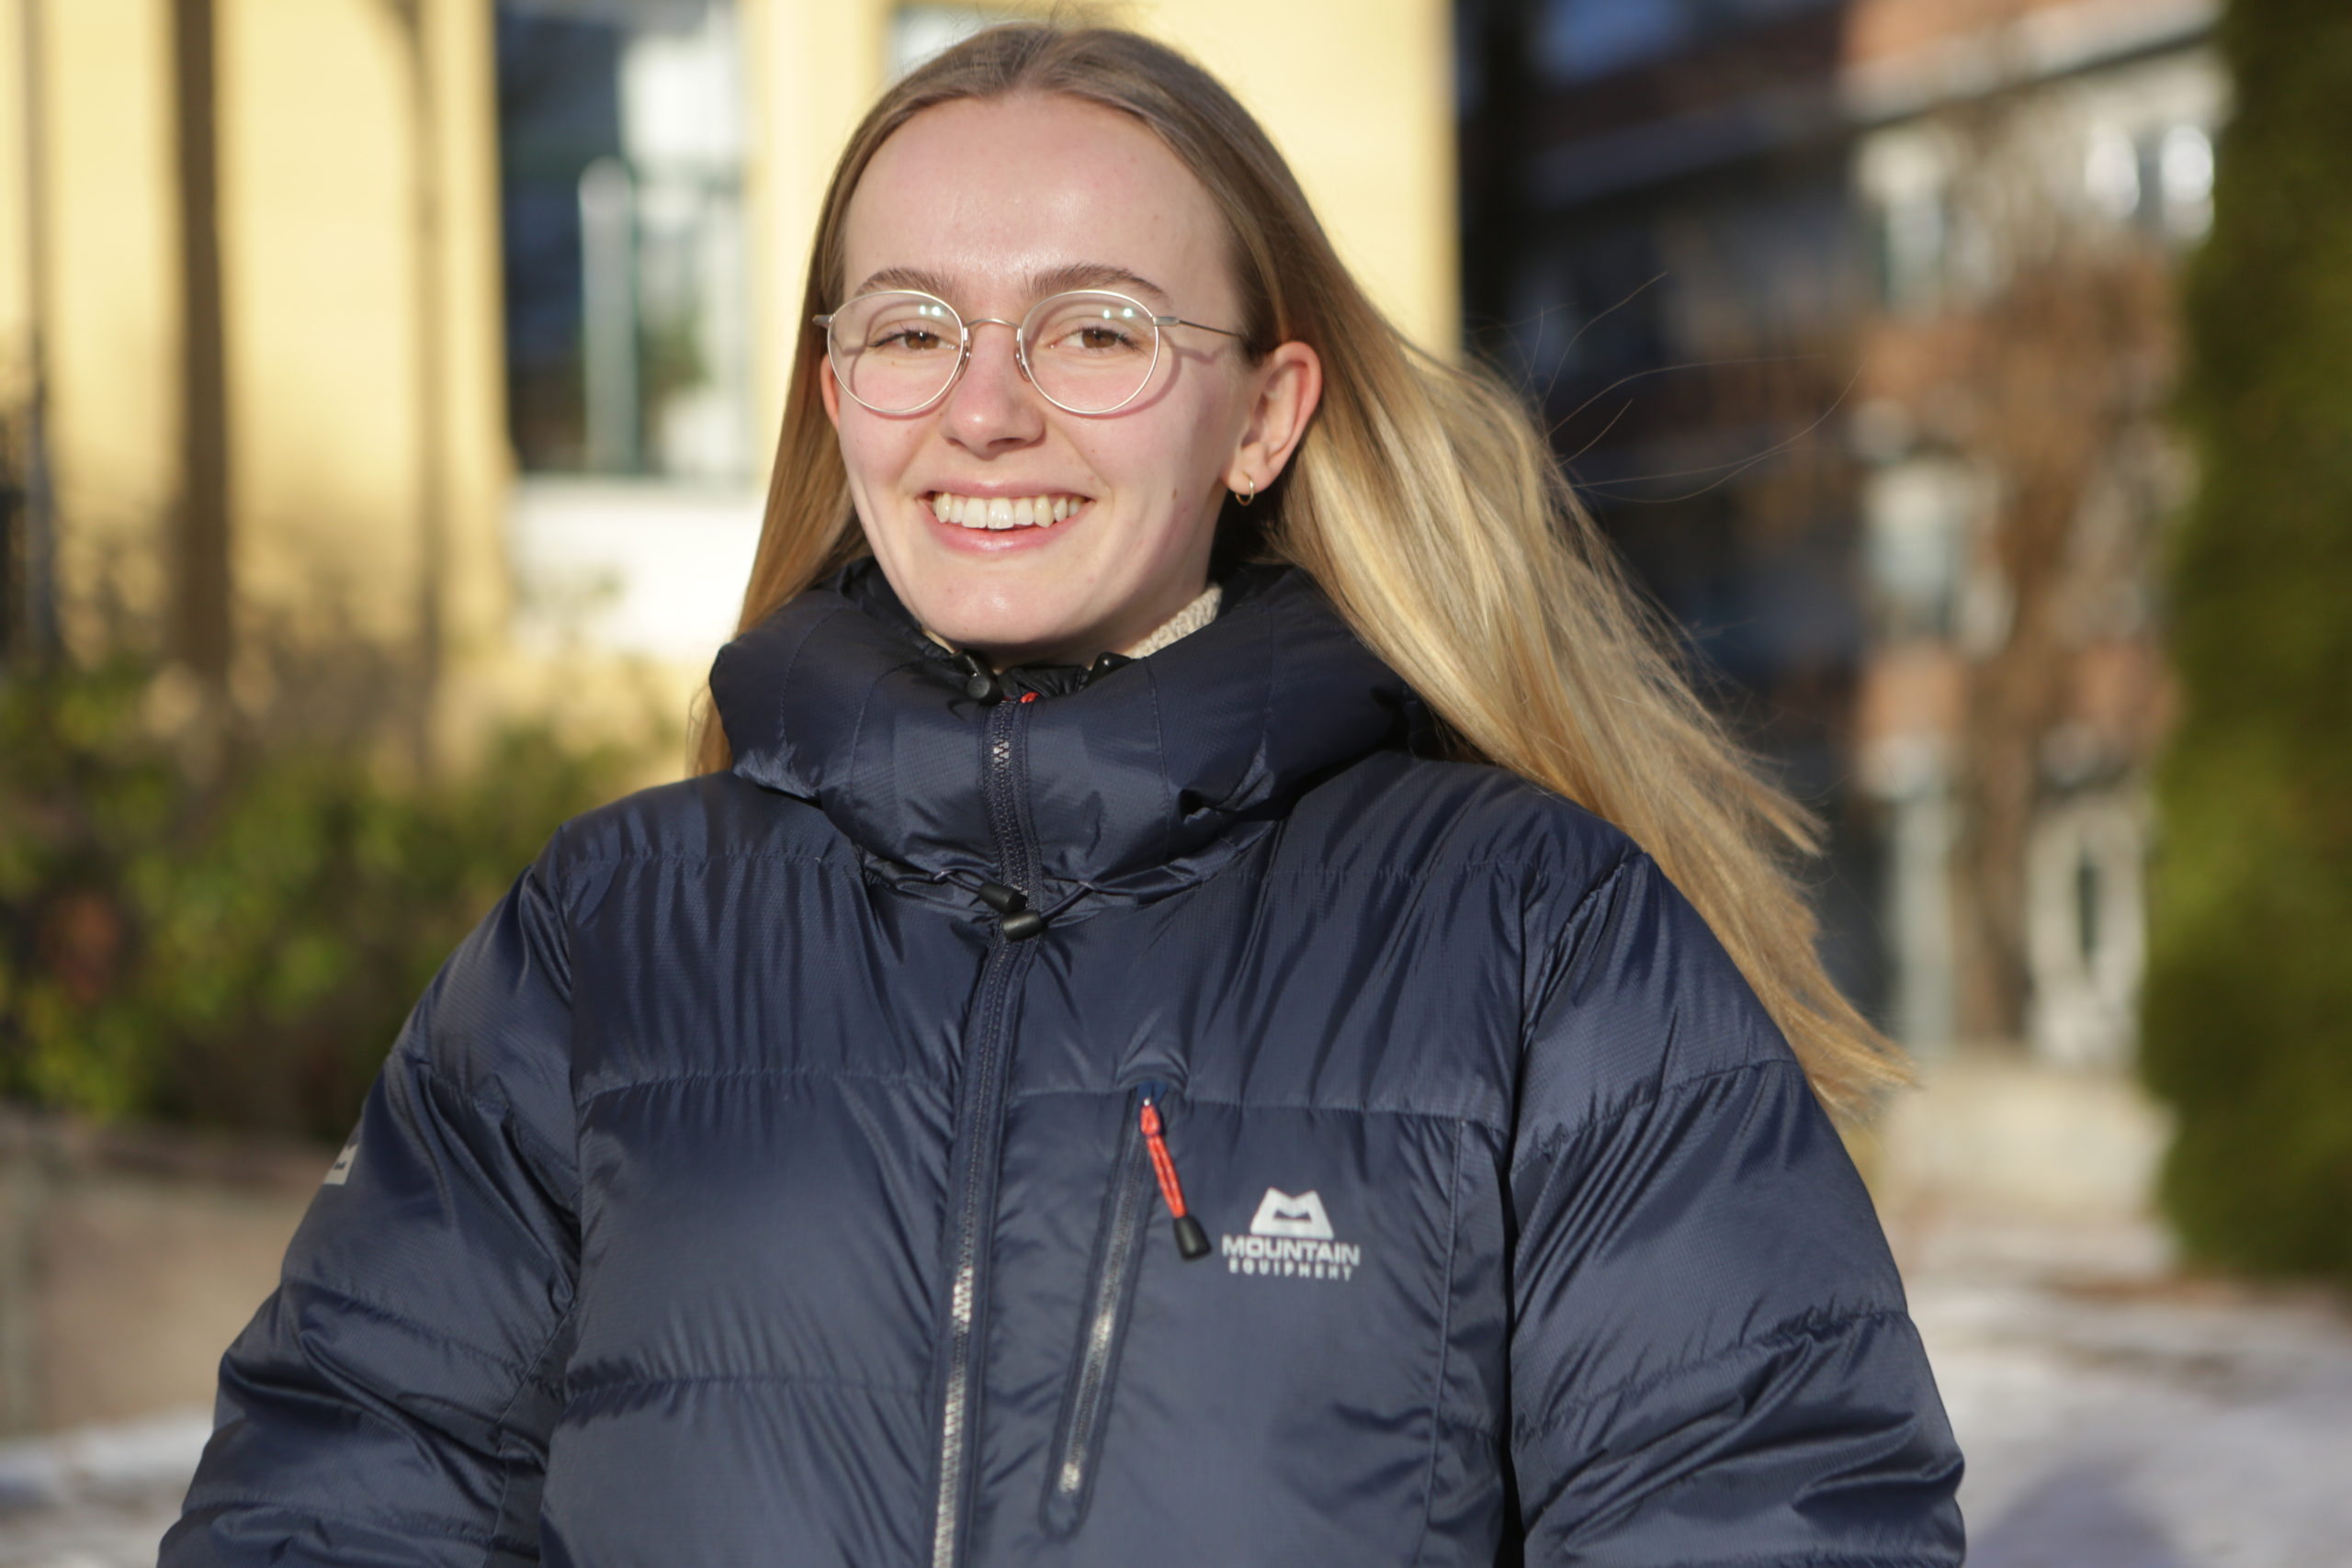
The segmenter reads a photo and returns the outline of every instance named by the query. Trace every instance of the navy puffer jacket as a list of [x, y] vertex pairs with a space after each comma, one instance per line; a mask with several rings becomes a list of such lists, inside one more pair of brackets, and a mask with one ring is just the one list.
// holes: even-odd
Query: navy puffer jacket
[[1784, 1043], [1709, 931], [1651, 861], [1611, 826], [1498, 770], [1418, 756], [1414, 702], [1299, 573], [1252, 569], [1208, 628], [1108, 672], [1016, 671], [977, 697], [865, 565], [801, 597], [722, 653], [714, 680], [735, 769], [639, 795], [567, 825], [423, 998], [291, 1248], [281, 1286], [224, 1359], [216, 1429], [163, 1562], [686, 1568], [1544, 1564], [1921, 1568], [1959, 1562], [1958, 1457], [1866, 1194]]

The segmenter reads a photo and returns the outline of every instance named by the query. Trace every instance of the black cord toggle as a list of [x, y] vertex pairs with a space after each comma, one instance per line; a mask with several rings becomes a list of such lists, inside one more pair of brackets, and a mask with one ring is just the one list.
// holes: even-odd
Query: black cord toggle
[[1028, 908], [1025, 895], [1019, 889], [993, 881], [982, 883], [976, 891], [979, 898], [1000, 915], [1000, 930], [1009, 941], [1023, 941], [1041, 933], [1048, 923], [1046, 916]]
[[957, 663], [967, 672], [963, 689], [967, 697], [985, 704], [994, 704], [1002, 696], [1001, 683], [995, 672], [978, 656], [967, 651], [957, 655]]

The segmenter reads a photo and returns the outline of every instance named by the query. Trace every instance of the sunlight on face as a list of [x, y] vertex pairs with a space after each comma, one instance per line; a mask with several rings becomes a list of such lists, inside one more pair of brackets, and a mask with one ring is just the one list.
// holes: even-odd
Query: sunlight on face
[[[1047, 400], [1019, 369], [1012, 329], [975, 325], [969, 363], [947, 396], [913, 414], [880, 414], [842, 395], [828, 368], [824, 386], [864, 531], [891, 586], [927, 628], [996, 662], [1080, 661], [1136, 643], [1204, 589], [1216, 518], [1230, 483], [1269, 484], [1304, 416], [1296, 393], [1314, 380], [1295, 344], [1255, 366], [1238, 340], [1180, 324], [1163, 331], [1160, 363], [1145, 394], [1114, 414], [1073, 414]], [[1200, 182], [1147, 130], [1123, 114], [1068, 97], [1029, 96], [945, 104], [919, 114], [879, 148], [849, 203], [844, 228], [846, 294], [910, 287], [938, 294], [965, 317], [1019, 321], [1039, 297], [1069, 288], [1112, 288], [1159, 312], [1228, 329], [1241, 326], [1221, 220]]]

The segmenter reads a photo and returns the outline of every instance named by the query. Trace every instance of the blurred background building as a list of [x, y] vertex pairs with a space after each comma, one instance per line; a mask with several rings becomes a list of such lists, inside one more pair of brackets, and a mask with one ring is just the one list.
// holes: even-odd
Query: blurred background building
[[2145, 1187], [2162, 1132], [2129, 1081], [2141, 969], [2148, 773], [2168, 708], [2154, 608], [2159, 527], [2185, 495], [2184, 461], [2164, 422], [2174, 375], [2178, 261], [2210, 223], [2213, 136], [2227, 108], [2208, 0], [1464, 0], [1464, 310], [1472, 341], [1529, 385], [1603, 524], [1720, 679], [1719, 694], [1792, 784], [1828, 817], [1834, 853], [1822, 900], [1832, 957], [1848, 989], [1983, 1111], [1888, 1137], [1890, 1159], [1983, 1171], [2044, 1201], [2121, 1202]]

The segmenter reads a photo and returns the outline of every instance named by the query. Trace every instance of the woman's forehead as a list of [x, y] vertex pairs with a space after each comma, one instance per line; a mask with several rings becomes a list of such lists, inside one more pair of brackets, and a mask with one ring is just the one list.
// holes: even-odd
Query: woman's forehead
[[876, 288], [921, 288], [956, 300], [976, 289], [1027, 299], [1069, 288], [1110, 288], [1169, 308], [1198, 309], [1204, 291], [1224, 296], [1222, 221], [1201, 182], [1148, 130], [1116, 111], [1067, 97], [1030, 96], [943, 104], [914, 117], [876, 151], [849, 204], [844, 229], [844, 279], [851, 294]]
[[[1124, 265], [1106, 262], [1078, 261], [1046, 267], [1012, 279], [1023, 294], [1039, 298], [1067, 290], [1099, 289], [1130, 295], [1157, 308], [1172, 308], [1176, 295], [1158, 280]], [[853, 295], [883, 289], [908, 289], [951, 297], [967, 280], [923, 266], [888, 265], [853, 279], [847, 291]]]

